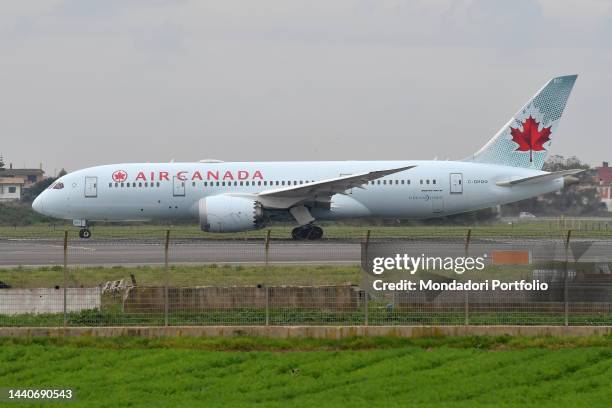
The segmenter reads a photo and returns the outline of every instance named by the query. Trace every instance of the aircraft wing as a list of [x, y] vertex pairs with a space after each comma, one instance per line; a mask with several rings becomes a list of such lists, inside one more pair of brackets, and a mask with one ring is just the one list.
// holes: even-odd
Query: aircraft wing
[[519, 179], [513, 180], [500, 181], [496, 183], [498, 186], [509, 187], [520, 184], [524, 185], [527, 184], [533, 184], [545, 181], [548, 181], [563, 177], [568, 176], [574, 175], [585, 171], [584, 169], [572, 169], [570, 170], [566, 170], [555, 172], [537, 175]]
[[269, 206], [279, 208], [293, 205], [297, 202], [307, 200], [316, 201], [320, 199], [327, 201], [335, 194], [342, 194], [353, 188], [361, 188], [370, 181], [375, 180], [388, 175], [400, 172], [416, 167], [417, 166], [407, 166], [403, 167], [374, 171], [342, 176], [335, 178], [306, 183], [305, 184], [289, 186], [283, 188], [263, 191], [256, 195], [265, 206], [267, 202]]

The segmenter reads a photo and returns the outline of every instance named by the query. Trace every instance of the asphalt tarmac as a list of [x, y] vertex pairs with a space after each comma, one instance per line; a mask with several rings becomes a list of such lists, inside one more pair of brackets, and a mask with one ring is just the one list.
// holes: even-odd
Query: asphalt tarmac
[[[67, 254], [68, 265], [109, 266], [163, 265], [165, 261], [164, 242], [156, 240], [103, 240], [90, 239], [69, 242]], [[168, 259], [169, 264], [265, 264], [266, 252], [263, 241], [215, 240], [196, 240], [173, 241], [169, 246]], [[309, 241], [301, 242], [272, 240], [266, 258], [269, 264], [320, 265], [359, 265], [361, 258], [361, 245], [359, 240], [349, 241], [335, 240]], [[51, 240], [6, 240], [0, 240], [0, 267], [62, 265], [64, 261], [63, 245], [61, 241]], [[388, 242], [373, 242], [367, 251], [370, 256], [390, 256], [406, 253], [412, 256], [419, 256], [424, 252], [428, 256], [457, 257], [466, 256], [464, 244], [458, 241], [445, 243], [441, 240], [397, 240]], [[505, 242], [481, 240], [470, 243], [470, 256], [489, 254], [494, 250], [530, 250], [532, 262], [551, 260], [563, 261], [566, 255], [563, 243], [559, 242], [552, 247], [542, 240]], [[567, 254], [569, 261], [604, 263], [612, 261], [612, 241], [608, 240], [574, 241]]]
[[[93, 239], [69, 243], [67, 255], [69, 265], [98, 265], [103, 266], [124, 265], [163, 265], [165, 261], [164, 243], [159, 241], [106, 241]], [[266, 262], [265, 246], [262, 241], [228, 241], [196, 240], [176, 242], [169, 246], [168, 261], [172, 264], [262, 264]], [[329, 241], [313, 242], [273, 241], [270, 245], [268, 256], [268, 264], [360, 264], [360, 242], [339, 242]], [[0, 267], [62, 265], [64, 261], [63, 246], [62, 242], [49, 240], [0, 240]]]

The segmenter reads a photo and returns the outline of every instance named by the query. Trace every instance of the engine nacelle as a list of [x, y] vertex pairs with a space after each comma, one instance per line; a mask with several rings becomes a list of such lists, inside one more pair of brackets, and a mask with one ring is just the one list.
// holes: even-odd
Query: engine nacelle
[[252, 199], [227, 195], [217, 195], [200, 199], [198, 208], [200, 225], [202, 230], [208, 232], [238, 232], [258, 229], [263, 227], [263, 210], [261, 204], [257, 201]]

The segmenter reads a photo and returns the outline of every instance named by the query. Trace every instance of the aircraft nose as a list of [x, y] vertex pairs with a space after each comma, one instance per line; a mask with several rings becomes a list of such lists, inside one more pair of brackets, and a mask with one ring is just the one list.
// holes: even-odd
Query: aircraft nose
[[41, 214], [43, 214], [44, 208], [43, 209], [42, 197], [41, 199], [42, 194], [35, 198], [35, 199], [32, 204], [32, 206], [33, 210]]

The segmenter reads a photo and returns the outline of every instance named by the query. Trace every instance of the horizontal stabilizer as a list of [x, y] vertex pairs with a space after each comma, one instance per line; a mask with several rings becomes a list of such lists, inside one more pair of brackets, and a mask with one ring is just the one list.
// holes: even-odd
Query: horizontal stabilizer
[[502, 181], [496, 183], [498, 186], [509, 187], [520, 184], [522, 185], [539, 183], [577, 174], [586, 171], [583, 169], [573, 169], [569, 170], [565, 170], [556, 172], [542, 174], [519, 179], [512, 180]]

